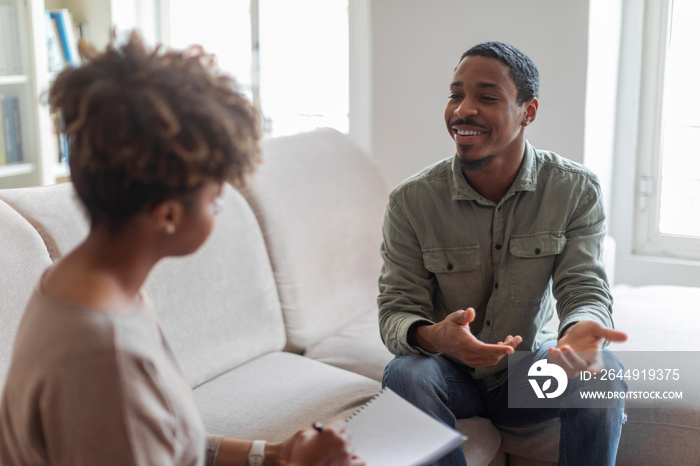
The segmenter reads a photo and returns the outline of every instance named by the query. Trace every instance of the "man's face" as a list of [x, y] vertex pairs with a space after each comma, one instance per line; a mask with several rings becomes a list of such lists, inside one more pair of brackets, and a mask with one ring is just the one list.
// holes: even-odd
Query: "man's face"
[[512, 157], [520, 158], [523, 154], [524, 127], [534, 119], [537, 109], [537, 100], [533, 99], [519, 105], [517, 101], [517, 88], [511, 77], [509, 68], [497, 59], [478, 56], [468, 56], [462, 60], [453, 75], [448, 102], [445, 111], [445, 120], [448, 131], [456, 144], [456, 150], [462, 166], [474, 169], [482, 168], [497, 158]]

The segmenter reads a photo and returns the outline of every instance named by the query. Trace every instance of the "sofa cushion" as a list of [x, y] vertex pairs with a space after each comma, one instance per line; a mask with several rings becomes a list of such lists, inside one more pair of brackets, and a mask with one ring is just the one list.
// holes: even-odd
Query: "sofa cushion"
[[55, 261], [77, 246], [87, 235], [89, 228], [88, 217], [80, 204], [71, 183], [58, 184], [60, 185], [14, 189], [0, 191], [0, 198], [20, 213], [39, 232], [45, 243], [52, 260]]
[[[617, 343], [609, 347], [612, 349], [626, 351], [700, 351], [700, 341], [697, 337], [696, 329], [700, 328], [700, 287], [691, 287], [660, 285], [637, 286], [619, 285], [613, 288], [613, 316], [616, 328], [628, 333], [628, 340], [623, 343]], [[674, 332], [660, 331], [659, 319], [664, 320], [663, 328], [675, 327]], [[668, 318], [672, 315], [672, 323]]]
[[379, 382], [295, 354], [284, 352], [276, 352], [262, 356], [195, 389], [194, 396], [208, 432], [245, 439], [262, 439], [275, 442], [283, 440], [301, 428], [308, 428], [315, 421], [327, 423], [333, 420], [347, 418], [381, 389]]
[[627, 409], [628, 420], [623, 426], [618, 453], [617, 466], [635, 466], [641, 464], [651, 466], [682, 465], [698, 464], [698, 440], [700, 436], [700, 406], [696, 405], [695, 409], [681, 408], [645, 409]]
[[[4, 202], [0, 201], [0, 271], [0, 393], [4, 384], [11, 358], [12, 348], [16, 333], [27, 302], [37, 283], [42, 273], [51, 263], [46, 246], [37, 232], [23, 217]], [[1, 197], [7, 191], [0, 191]]]
[[[502, 437], [502, 441], [501, 448], [506, 452], [515, 457], [521, 458], [521, 464], [557, 464], [559, 453], [560, 423], [559, 419], [554, 419], [549, 421], [525, 427], [515, 427], [501, 426], [499, 427]], [[525, 459], [531, 460], [527, 463]]]
[[354, 320], [335, 333], [308, 347], [304, 353], [305, 356], [319, 361], [357, 373], [381, 382], [384, 369], [394, 356], [386, 348], [382, 342], [379, 330], [377, 307], [375, 307]]
[[475, 416], [470, 418], [457, 420], [457, 429], [468, 438], [462, 443], [462, 447], [469, 466], [486, 466], [500, 464], [505, 464], [502, 455], [498, 455], [501, 444], [501, 436], [490, 420], [482, 417]]
[[[194, 396], [208, 432], [245, 439], [265, 439], [269, 441], [280, 441], [302, 428], [309, 427], [313, 421], [330, 422], [337, 419], [346, 419], [380, 390], [380, 385], [377, 381], [291, 353], [281, 352], [264, 355], [195, 389]], [[499, 453], [501, 438], [499, 433], [489, 420], [477, 417], [458, 420], [458, 430], [469, 436], [462, 445], [469, 465], [478, 466], [505, 464]]]
[[241, 194], [227, 185], [223, 197], [223, 211], [218, 215], [212, 235], [196, 253], [183, 257], [165, 259], [154, 268], [145, 286], [146, 292], [152, 301], [165, 335], [188, 382], [194, 387], [265, 353], [282, 349], [285, 344], [284, 327], [275, 283], [262, 235], [251, 209]]
[[265, 140], [262, 144], [263, 162], [245, 193], [262, 227], [276, 279], [287, 330], [287, 350], [297, 352], [333, 333], [355, 318], [376, 306], [377, 280], [381, 267], [380, 249], [382, 217], [389, 193], [378, 170], [361, 150], [346, 136], [334, 130], [326, 129], [304, 134]]

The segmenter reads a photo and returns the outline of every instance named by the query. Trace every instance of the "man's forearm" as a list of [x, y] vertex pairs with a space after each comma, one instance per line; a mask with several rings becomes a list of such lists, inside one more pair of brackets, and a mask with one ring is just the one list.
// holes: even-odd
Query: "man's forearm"
[[417, 346], [430, 353], [438, 353], [440, 352], [437, 346], [433, 343], [434, 339], [433, 325], [430, 325], [425, 322], [420, 322], [413, 324], [409, 331], [408, 340], [410, 345]]

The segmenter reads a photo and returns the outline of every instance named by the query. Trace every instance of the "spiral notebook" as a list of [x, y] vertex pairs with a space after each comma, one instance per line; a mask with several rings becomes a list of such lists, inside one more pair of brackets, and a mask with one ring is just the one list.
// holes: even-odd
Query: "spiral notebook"
[[386, 387], [346, 420], [355, 453], [363, 459], [366, 466], [412, 466], [424, 465], [435, 461], [458, 447], [467, 438], [459, 432], [450, 428], [419, 409]]

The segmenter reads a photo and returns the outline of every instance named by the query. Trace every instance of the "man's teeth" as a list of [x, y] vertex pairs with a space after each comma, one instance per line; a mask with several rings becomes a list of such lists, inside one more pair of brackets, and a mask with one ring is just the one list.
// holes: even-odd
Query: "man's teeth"
[[459, 130], [457, 129], [455, 130], [459, 135], [464, 136], [475, 136], [483, 133], [479, 131], [469, 130]]

